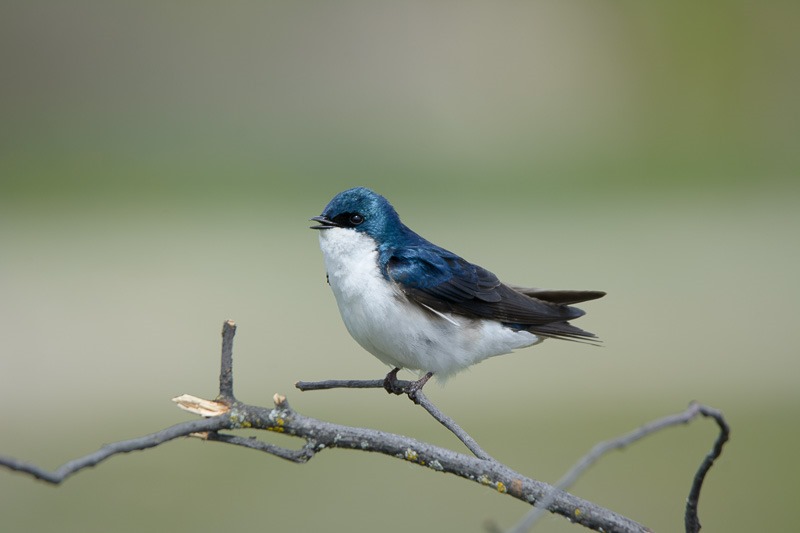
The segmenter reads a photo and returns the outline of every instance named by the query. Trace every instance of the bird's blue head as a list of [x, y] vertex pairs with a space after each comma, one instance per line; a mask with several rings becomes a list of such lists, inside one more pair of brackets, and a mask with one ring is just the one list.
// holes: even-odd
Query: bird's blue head
[[365, 187], [356, 187], [337, 194], [324, 209], [321, 215], [310, 219], [320, 223], [311, 229], [325, 230], [336, 228], [346, 228], [367, 234], [380, 243], [385, 243], [393, 241], [405, 233], [406, 229], [392, 205], [382, 196]]

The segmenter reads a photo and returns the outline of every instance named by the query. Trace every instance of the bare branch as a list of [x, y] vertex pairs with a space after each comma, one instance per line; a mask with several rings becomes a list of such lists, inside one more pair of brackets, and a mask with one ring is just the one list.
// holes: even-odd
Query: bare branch
[[[695, 477], [687, 502], [685, 520], [687, 533], [697, 533], [701, 527], [697, 515], [697, 503], [704, 478], [716, 458], [720, 456], [723, 444], [729, 439], [729, 429], [720, 411], [692, 402], [683, 412], [666, 416], [648, 423], [620, 437], [606, 441], [597, 444], [568, 471], [554, 486], [554, 490], [566, 490], [573, 485], [584, 472], [605, 454], [613, 450], [622, 449], [651, 434], [672, 426], [688, 423], [699, 415], [714, 417], [720, 427], [720, 433], [711, 452], [706, 456]], [[529, 530], [541, 517], [549, 505], [553, 496], [548, 494], [516, 525], [507, 533], [523, 533]]]
[[94, 466], [113, 455], [151, 448], [180, 437], [187, 436], [193, 433], [222, 429], [227, 425], [223, 417], [216, 417], [207, 419], [190, 421], [175, 425], [161, 431], [145, 436], [106, 445], [97, 451], [66, 463], [54, 471], [49, 471], [33, 464], [0, 455], [0, 464], [12, 470], [29, 474], [38, 479], [54, 484], [59, 484], [73, 474], [86, 468]]
[[293, 450], [274, 445], [257, 439], [254, 437], [245, 438], [232, 435], [216, 433], [210, 433], [203, 436], [206, 440], [215, 441], [241, 446], [259, 451], [262, 451], [280, 458], [284, 459], [297, 463], [304, 463], [310, 460], [313, 456], [315, 452], [312, 448], [307, 445], [298, 450]]
[[729, 439], [730, 433], [730, 429], [721, 412], [713, 408], [694, 403], [698, 412], [705, 417], [710, 417], [714, 419], [719, 427], [720, 431], [711, 451], [706, 455], [694, 477], [691, 489], [687, 500], [685, 516], [685, 526], [687, 533], [697, 533], [701, 527], [697, 511], [699, 497], [705, 477], [707, 473], [717, 458], [721, 455], [723, 446]]
[[[417, 400], [430, 414], [462, 440], [476, 457], [469, 456], [403, 436], [371, 429], [340, 425], [304, 416], [294, 411], [283, 396], [275, 394], [273, 408], [248, 405], [236, 400], [233, 392], [232, 361], [233, 338], [237, 326], [230, 320], [223, 327], [223, 342], [219, 397], [214, 402], [186, 395], [174, 398], [179, 407], [206, 418], [178, 424], [147, 436], [105, 445], [98, 451], [66, 463], [53, 472], [32, 464], [6, 457], [0, 457], [0, 465], [53, 484], [59, 484], [72, 474], [99, 463], [112, 455], [150, 448], [182, 436], [189, 436], [254, 449], [297, 463], [306, 463], [325, 448], [340, 448], [379, 453], [442, 472], [456, 475], [565, 517], [571, 521], [597, 531], [645, 532], [650, 530], [632, 520], [542, 482], [524, 476], [492, 458], [459, 426], [435, 407], [423, 394], [417, 393]], [[685, 423], [698, 414], [715, 418], [721, 429], [719, 438], [696, 474], [687, 506], [686, 528], [694, 533], [699, 529], [696, 511], [701, 486], [707, 472], [720, 453], [730, 431], [720, 412], [693, 403], [684, 413], [656, 421], [618, 439], [599, 444], [559, 483], [566, 486], [606, 451], [623, 447], [658, 429], [679, 423]], [[271, 431], [301, 438], [306, 443], [296, 451], [255, 439], [220, 433], [244, 428]], [[363, 381], [332, 381], [296, 384], [302, 391], [341, 387], [350, 388], [383, 388], [383, 380]]]
[[[457, 475], [529, 503], [537, 501], [551, 490], [550, 486], [522, 475], [497, 462], [475, 458], [400, 435], [369, 429], [338, 425], [304, 416], [292, 410], [286, 401], [269, 412], [262, 408], [237, 404], [229, 417], [240, 419], [245, 427], [258, 429], [265, 428], [306, 439], [305, 448], [288, 458], [294, 460], [301, 455], [306, 461], [326, 448], [343, 448], [384, 454], [441, 472]], [[556, 496], [550, 507], [551, 511], [562, 515], [591, 529], [610, 531], [649, 531], [645, 527], [627, 518], [562, 491], [556, 491]], [[248, 446], [271, 452], [258, 446], [252, 446], [247, 442]]]
[[[476, 441], [451, 418], [442, 413], [427, 397], [422, 390], [415, 391], [414, 403], [419, 404], [435, 419], [454, 434], [475, 456], [484, 460], [497, 461], [482, 449]], [[375, 388], [384, 389], [384, 380], [328, 380], [317, 382], [298, 382], [294, 385], [302, 391], [321, 390], [336, 388]], [[408, 390], [408, 386], [413, 382], [399, 379], [396, 383], [399, 389]]]
[[[325, 390], [339, 388], [384, 388], [384, 379], [377, 380], [329, 380], [313, 382], [309, 382], [299, 381], [295, 383], [295, 387], [302, 391], [321, 390]], [[402, 386], [409, 385], [411, 381], [398, 380], [398, 385]]]
[[[522, 475], [500, 463], [476, 458], [399, 435], [376, 430], [335, 424], [304, 416], [291, 409], [285, 398], [279, 397], [279, 401], [272, 409], [235, 402], [229, 412], [210, 418], [180, 424], [148, 436], [105, 446], [99, 451], [68, 463], [53, 472], [48, 472], [33, 465], [0, 456], [0, 465], [57, 485], [71, 474], [93, 465], [114, 454], [151, 447], [181, 436], [193, 435], [209, 440], [238, 445], [262, 451], [296, 462], [305, 462], [326, 448], [340, 448], [379, 453], [442, 472], [453, 474], [529, 503], [535, 502], [546, 496], [553, 489], [548, 485]], [[648, 531], [645, 527], [623, 516], [565, 492], [556, 491], [549, 509], [587, 527], [596, 530], [642, 533]], [[242, 428], [267, 430], [303, 438], [307, 444], [299, 450], [294, 451], [258, 441], [214, 433], [221, 430], [233, 430]]]
[[233, 389], [233, 364], [232, 360], [233, 354], [233, 340], [236, 330], [235, 322], [231, 320], [227, 320], [223, 325], [222, 336], [223, 337], [222, 346], [221, 363], [219, 400], [227, 404], [232, 404], [235, 400]]

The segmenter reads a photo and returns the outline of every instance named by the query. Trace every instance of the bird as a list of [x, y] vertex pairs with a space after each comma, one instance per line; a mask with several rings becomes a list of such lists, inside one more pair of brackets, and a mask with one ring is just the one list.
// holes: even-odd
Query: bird
[[[318, 231], [327, 278], [346, 329], [360, 346], [391, 368], [383, 383], [388, 392], [405, 393], [413, 400], [432, 376], [442, 383], [457, 373], [488, 358], [538, 344], [549, 338], [599, 343], [597, 336], [567, 322], [585, 314], [583, 310], [570, 305], [603, 297], [606, 292], [589, 290], [555, 290], [521, 287], [501, 282], [495, 274], [427, 240], [402, 223], [396, 210], [385, 197], [365, 187], [354, 187], [335, 195], [320, 214], [309, 219], [318, 223], [310, 228]], [[422, 376], [405, 387], [399, 385], [397, 374], [403, 368]]]

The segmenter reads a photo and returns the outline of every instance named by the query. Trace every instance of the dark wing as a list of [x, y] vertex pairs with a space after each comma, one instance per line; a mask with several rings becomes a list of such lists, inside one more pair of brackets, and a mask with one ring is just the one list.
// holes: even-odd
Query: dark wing
[[[409, 299], [436, 311], [456, 314], [472, 318], [490, 319], [546, 336], [565, 338], [594, 338], [593, 334], [571, 325], [567, 321], [581, 316], [585, 313], [579, 309], [541, 298], [529, 296], [501, 283], [495, 275], [482, 267], [475, 265], [444, 249], [427, 247], [406, 247], [389, 255], [385, 261], [385, 272], [389, 279], [395, 282]], [[544, 291], [549, 294], [559, 291]]]

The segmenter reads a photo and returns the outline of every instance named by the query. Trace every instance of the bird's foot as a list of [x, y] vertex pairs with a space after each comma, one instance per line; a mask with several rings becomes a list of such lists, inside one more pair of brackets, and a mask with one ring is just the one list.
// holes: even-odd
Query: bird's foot
[[406, 388], [405, 391], [410, 399], [416, 404], [420, 404], [418, 394], [421, 393], [423, 387], [433, 375], [432, 371], [427, 373], [419, 379], [410, 383]]
[[432, 372], [427, 373], [419, 379], [415, 381], [409, 382], [397, 379], [397, 374], [400, 368], [395, 368], [387, 374], [384, 380], [383, 385], [384, 389], [390, 394], [401, 395], [406, 394], [415, 404], [419, 404], [418, 393], [420, 393], [423, 387], [432, 376]]
[[399, 395], [403, 394], [405, 391], [404, 387], [400, 384], [397, 378], [397, 374], [400, 369], [396, 367], [386, 375], [383, 384], [384, 389], [390, 394], [394, 394]]

